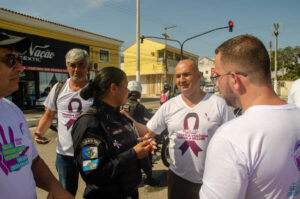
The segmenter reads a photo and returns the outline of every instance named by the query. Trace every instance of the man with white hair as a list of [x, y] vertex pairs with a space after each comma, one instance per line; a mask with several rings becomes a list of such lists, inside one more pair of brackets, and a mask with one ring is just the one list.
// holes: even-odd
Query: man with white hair
[[78, 176], [79, 172], [76, 165], [71, 134], [71, 130], [74, 123], [81, 111], [91, 106], [93, 101], [92, 99], [84, 100], [79, 95], [81, 89], [88, 85], [88, 80], [86, 79], [89, 67], [89, 56], [86, 50], [79, 49], [71, 49], [66, 55], [66, 62], [67, 68], [70, 78], [66, 80], [63, 84], [60, 82], [54, 85], [44, 103], [45, 107], [45, 112], [41, 118], [34, 134], [37, 142], [40, 143], [46, 143], [51, 141], [42, 136], [50, 126], [56, 113], [58, 114], [58, 128], [57, 149], [56, 168], [59, 175], [59, 180], [65, 189], [75, 196], [77, 191], [78, 183]]

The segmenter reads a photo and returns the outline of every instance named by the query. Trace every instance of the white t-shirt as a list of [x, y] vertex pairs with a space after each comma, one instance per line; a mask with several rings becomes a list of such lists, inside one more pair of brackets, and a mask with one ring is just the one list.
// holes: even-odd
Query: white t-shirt
[[293, 104], [294, 104], [298, 107], [300, 108], [300, 79], [297, 80], [293, 82], [295, 83], [293, 83], [291, 88], [290, 89], [288, 97], [288, 103]]
[[0, 168], [0, 198], [11, 199], [21, 198], [24, 199], [32, 199], [36, 198], [36, 185], [31, 168], [32, 162], [38, 155], [38, 153], [32, 141], [32, 138], [28, 128], [26, 120], [22, 112], [15, 104], [4, 98], [0, 98]]
[[300, 110], [293, 105], [288, 104], [286, 105], [269, 106], [267, 105], [253, 106], [246, 111], [243, 115], [225, 124], [217, 130], [208, 147], [203, 181], [203, 185], [200, 191], [200, 199], [217, 199], [221, 198], [232, 199], [258, 199], [262, 198], [271, 199], [294, 198], [300, 198], [300, 114]]
[[83, 100], [80, 96], [80, 91], [81, 89], [75, 92], [71, 89], [69, 83], [70, 79], [69, 78], [61, 89], [57, 98], [57, 110], [56, 110], [55, 106], [54, 97], [56, 88], [58, 84], [54, 85], [46, 99], [44, 104], [48, 109], [53, 111], [57, 111], [57, 116], [58, 120], [58, 132], [57, 145], [56, 150], [58, 154], [70, 156], [74, 156], [73, 144], [72, 139], [71, 132], [72, 126], [77, 118], [79, 117], [81, 111], [91, 106], [94, 100], [91, 98], [87, 100]]
[[226, 105], [225, 101], [221, 98], [215, 95], [208, 93], [197, 105], [192, 108], [187, 105], [183, 100], [181, 95], [171, 99], [161, 106], [155, 114], [147, 124], [147, 126], [153, 133], [160, 134], [164, 129], [168, 128], [170, 143], [169, 147], [170, 159], [171, 159], [170, 168], [175, 174], [194, 183], [202, 183], [202, 179], [206, 153], [205, 154], [208, 143], [218, 127], [222, 125], [225, 122], [235, 117], [234, 116], [230, 107]]

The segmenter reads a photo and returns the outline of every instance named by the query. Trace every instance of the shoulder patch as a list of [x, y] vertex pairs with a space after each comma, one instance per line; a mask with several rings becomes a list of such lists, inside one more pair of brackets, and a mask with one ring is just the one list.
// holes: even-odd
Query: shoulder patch
[[83, 161], [83, 171], [88, 171], [95, 170], [97, 167], [99, 163], [98, 159], [94, 159], [96, 160], [87, 160]]
[[98, 146], [101, 142], [100, 140], [93, 138], [86, 138], [82, 141], [81, 145], [83, 146], [90, 145]]
[[98, 158], [98, 151], [97, 147], [84, 147], [82, 150], [83, 159], [86, 160]]

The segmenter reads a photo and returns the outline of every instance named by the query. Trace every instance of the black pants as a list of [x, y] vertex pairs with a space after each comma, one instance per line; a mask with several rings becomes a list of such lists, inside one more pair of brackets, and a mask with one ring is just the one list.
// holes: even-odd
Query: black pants
[[175, 174], [170, 170], [168, 172], [168, 199], [181, 199], [185, 198], [190, 199], [199, 199], [199, 192], [202, 184], [194, 183], [184, 179], [180, 177]]
[[89, 189], [86, 188], [84, 195], [84, 198], [87, 199], [139, 199], [139, 196], [138, 189], [137, 189], [130, 194], [123, 195], [114, 193], [100, 193], [95, 190], [91, 191], [92, 192], [87, 193]]

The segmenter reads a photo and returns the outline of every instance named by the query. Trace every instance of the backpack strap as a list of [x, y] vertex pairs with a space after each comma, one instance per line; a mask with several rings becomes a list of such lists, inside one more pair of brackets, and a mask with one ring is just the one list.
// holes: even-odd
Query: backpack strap
[[57, 110], [57, 99], [60, 92], [62, 88], [66, 82], [68, 80], [63, 80], [59, 82], [58, 83], [58, 84], [55, 90], [55, 93], [53, 98], [54, 102], [55, 109]]

